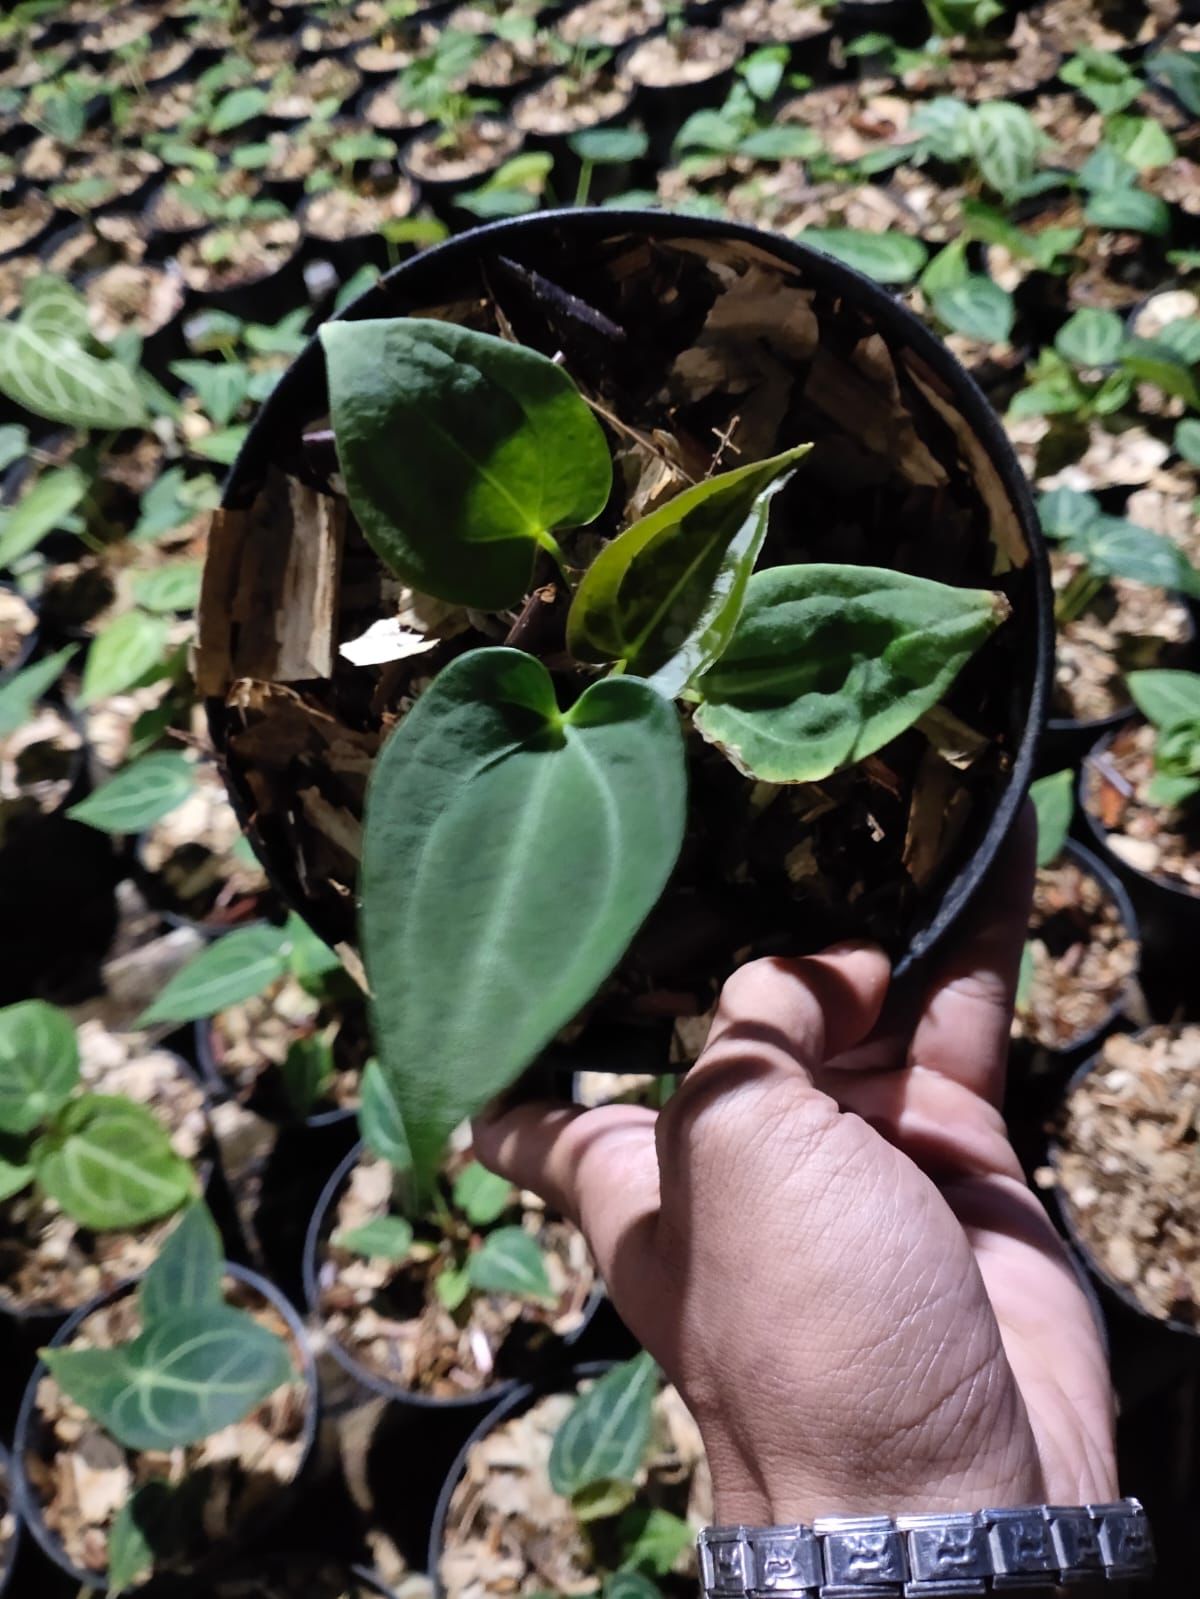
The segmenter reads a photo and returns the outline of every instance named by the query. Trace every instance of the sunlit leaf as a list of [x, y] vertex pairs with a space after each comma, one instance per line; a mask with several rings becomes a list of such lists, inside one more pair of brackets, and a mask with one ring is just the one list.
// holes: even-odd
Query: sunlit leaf
[[593, 1482], [632, 1482], [644, 1460], [651, 1433], [653, 1402], [659, 1379], [659, 1370], [652, 1356], [645, 1352], [609, 1371], [578, 1397], [554, 1437], [549, 1460], [549, 1479], [554, 1490], [568, 1499]]
[[356, 1227], [335, 1232], [331, 1241], [337, 1247], [371, 1258], [380, 1258], [396, 1262], [403, 1261], [408, 1255], [413, 1243], [413, 1227], [407, 1219], [393, 1215], [384, 1215]]
[[190, 1163], [175, 1152], [165, 1129], [147, 1108], [122, 1096], [85, 1094], [67, 1102], [32, 1147], [31, 1157], [38, 1186], [75, 1220], [93, 1231], [138, 1227], [176, 1209], [196, 1192], [196, 1178]]
[[64, 1104], [79, 1081], [79, 1057], [75, 1029], [66, 1013], [42, 1000], [26, 1000], [0, 1009], [0, 1133], [26, 1135], [41, 1125]]
[[164, 1022], [182, 1023], [210, 1016], [220, 1010], [260, 994], [286, 973], [288, 941], [285, 929], [265, 926], [234, 930], [205, 947], [172, 977], [159, 996], [138, 1020], [138, 1027]]

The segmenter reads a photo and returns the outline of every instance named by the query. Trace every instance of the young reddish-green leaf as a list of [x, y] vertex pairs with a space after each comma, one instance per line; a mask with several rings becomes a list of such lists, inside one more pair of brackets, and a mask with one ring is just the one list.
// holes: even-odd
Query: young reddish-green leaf
[[69, 1102], [32, 1146], [31, 1157], [36, 1182], [71, 1218], [94, 1231], [136, 1227], [174, 1211], [197, 1191], [192, 1165], [176, 1153], [164, 1128], [146, 1107], [118, 1095], [85, 1094]]
[[102, 831], [117, 834], [133, 834], [151, 826], [183, 802], [194, 791], [196, 770], [194, 763], [179, 751], [153, 752], [123, 768], [112, 778], [70, 809], [67, 815]]
[[645, 1352], [610, 1370], [577, 1398], [554, 1437], [549, 1460], [549, 1479], [554, 1490], [568, 1499], [589, 1485], [600, 1482], [632, 1482], [643, 1461], [651, 1433], [653, 1401], [660, 1375], [653, 1357]]
[[1067, 769], [1038, 779], [1030, 786], [1030, 796], [1035, 806], [1038, 833], [1037, 852], [1037, 865], [1041, 867], [1050, 865], [1057, 859], [1066, 841], [1074, 810], [1074, 773]]
[[79, 1057], [75, 1028], [67, 1014], [42, 1000], [27, 1000], [0, 1009], [0, 1134], [25, 1135], [35, 1130], [64, 1104], [79, 1081]]
[[333, 1234], [332, 1241], [336, 1247], [352, 1251], [366, 1257], [382, 1258], [392, 1261], [403, 1261], [413, 1245], [413, 1228], [408, 1220], [400, 1216], [386, 1215], [369, 1221], [357, 1227], [338, 1231]]
[[619, 661], [671, 698], [718, 657], [728, 641], [741, 610], [747, 584], [766, 535], [771, 498], [811, 445], [803, 445], [770, 458], [723, 473], [686, 489], [656, 511], [632, 525], [602, 550], [586, 573], [575, 596], [567, 622], [568, 647], [579, 660]]
[[294, 1375], [294, 1368], [285, 1342], [247, 1314], [223, 1305], [181, 1310], [154, 1320], [132, 1341], [110, 1349], [62, 1348], [41, 1350], [41, 1357], [60, 1386], [121, 1444], [132, 1450], [165, 1452], [192, 1444], [243, 1418], [261, 1400]]
[[815, 564], [768, 569], [752, 576], [742, 617], [726, 652], [697, 684], [702, 698], [694, 724], [743, 771], [762, 780], [776, 782], [817, 781], [881, 748], [936, 705], [972, 654], [1009, 614], [1008, 602], [993, 592], [951, 587], [898, 571]]
[[554, 530], [589, 523], [603, 510], [611, 487], [611, 462], [603, 432], [566, 372], [546, 357], [520, 345], [445, 322], [416, 318], [328, 322], [322, 328], [333, 428], [351, 506], [371, 546], [398, 576], [425, 594], [484, 609], [504, 609], [519, 600], [529, 585], [536, 546], [554, 547]]
[[682, 843], [686, 779], [681, 731], [673, 705], [637, 678], [616, 677], [593, 683], [567, 712], [559, 710], [551, 677], [539, 661], [514, 649], [470, 651], [447, 667], [390, 737], [376, 763], [368, 792], [362, 866], [362, 943], [373, 1000], [376, 1046], [411, 1149], [418, 1192], [429, 1184], [448, 1133], [518, 1076], [592, 995], [611, 971], [663, 889]]
[[467, 1276], [472, 1287], [478, 1290], [550, 1301], [555, 1299], [542, 1253], [535, 1239], [519, 1225], [497, 1229], [487, 1234], [480, 1247], [469, 1256], [466, 1265]]

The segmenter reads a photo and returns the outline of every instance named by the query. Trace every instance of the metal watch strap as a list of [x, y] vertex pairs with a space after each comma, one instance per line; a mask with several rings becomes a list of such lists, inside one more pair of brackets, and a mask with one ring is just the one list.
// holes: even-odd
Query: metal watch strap
[[1148, 1520], [1138, 1499], [1128, 1498], [1116, 1503], [1075, 1507], [1041, 1506], [956, 1513], [818, 1518], [813, 1524], [758, 1528], [742, 1526], [705, 1528], [698, 1540], [702, 1589], [706, 1599], [921, 1599], [966, 1599], [970, 1596], [1084, 1583], [1101, 1584], [1148, 1578], [1155, 1560]]

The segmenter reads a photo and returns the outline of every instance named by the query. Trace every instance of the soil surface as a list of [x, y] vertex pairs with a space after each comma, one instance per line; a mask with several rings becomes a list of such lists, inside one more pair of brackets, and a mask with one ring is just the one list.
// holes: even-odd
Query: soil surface
[[[244, 1419], [183, 1450], [168, 1454], [124, 1450], [47, 1376], [39, 1383], [36, 1406], [39, 1422], [25, 1459], [28, 1479], [49, 1530], [61, 1537], [67, 1556], [82, 1569], [101, 1573], [108, 1566], [108, 1537], [116, 1515], [133, 1490], [152, 1480], [196, 1478], [201, 1497], [195, 1528], [183, 1569], [264, 1515], [295, 1478], [302, 1464], [304, 1423], [313, 1397], [300, 1378], [275, 1390]], [[70, 1345], [109, 1348], [136, 1336], [140, 1330], [136, 1297], [131, 1293], [87, 1316]], [[301, 1359], [288, 1325], [269, 1303], [243, 1283], [226, 1279], [226, 1302], [250, 1311], [260, 1323], [289, 1342], [297, 1370]]]
[[1058, 1130], [1055, 1170], [1071, 1221], [1101, 1270], [1129, 1290], [1152, 1316], [1177, 1320], [1200, 1330], [1200, 1040], [1200, 1028], [1155, 1027], [1136, 1037], [1116, 1034], [1105, 1042], [1097, 1064], [1067, 1100]]
[[743, 50], [743, 41], [731, 32], [692, 26], [674, 35], [663, 34], [644, 41], [633, 48], [623, 62], [623, 69], [634, 82], [650, 87], [664, 87], [703, 82], [735, 64]]
[[242, 831], [218, 774], [211, 766], [201, 765], [195, 790], [185, 801], [149, 829], [140, 842], [142, 865], [155, 876], [155, 893], [163, 896], [163, 908], [214, 929], [244, 925], [262, 915], [269, 890], [264, 872], [242, 843]]
[[[487, 1599], [547, 1592], [570, 1596], [598, 1592], [601, 1581], [595, 1558], [570, 1504], [550, 1488], [548, 1465], [553, 1438], [574, 1402], [574, 1394], [554, 1394], [538, 1400], [526, 1413], [503, 1422], [473, 1447], [449, 1506], [439, 1572], [448, 1599]], [[675, 1390], [665, 1386], [655, 1399], [653, 1436], [646, 1464], [639, 1473], [635, 1507], [663, 1509], [700, 1527], [712, 1521], [712, 1486], [698, 1429]], [[694, 1547], [681, 1558], [679, 1570], [660, 1580], [663, 1593], [678, 1599], [693, 1592], [696, 1580]]]
[[1104, 751], [1094, 753], [1085, 763], [1083, 792], [1086, 808], [1106, 831], [1108, 848], [1131, 868], [1194, 895], [1200, 894], [1200, 805], [1166, 808], [1152, 804], [1147, 795], [1154, 772], [1155, 729], [1139, 720], [1118, 730]]
[[37, 615], [27, 601], [13, 590], [0, 586], [0, 672], [11, 668], [19, 659], [37, 627]]
[[[0, 1204], [0, 1301], [26, 1309], [72, 1310], [148, 1268], [178, 1218], [171, 1216], [131, 1231], [93, 1232], [77, 1223], [33, 1186]], [[85, 1021], [78, 1029], [83, 1086], [92, 1093], [123, 1094], [150, 1109], [169, 1133], [175, 1152], [200, 1168], [211, 1141], [203, 1092], [175, 1054], [149, 1047], [139, 1035], [112, 1033], [96, 1021]]]
[[724, 25], [752, 44], [796, 43], [827, 34], [830, 30], [829, 20], [819, 5], [806, 5], [794, 0], [743, 0], [740, 4], [727, 8], [723, 18]]
[[600, 45], [614, 49], [642, 36], [661, 24], [665, 15], [661, 0], [584, 0], [583, 4], [572, 7], [559, 21], [556, 31], [565, 42], [572, 45]]
[[[513, 1189], [513, 1205], [501, 1224], [522, 1226], [540, 1243], [556, 1301], [552, 1304], [514, 1296], [473, 1291], [456, 1312], [446, 1310], [433, 1288], [434, 1268], [447, 1259], [452, 1247], [439, 1227], [419, 1223], [413, 1253], [403, 1262], [361, 1256], [326, 1239], [318, 1265], [319, 1305], [326, 1330], [354, 1359], [391, 1385], [433, 1398], [450, 1399], [475, 1393], [516, 1376], [528, 1380], [550, 1335], [563, 1337], [579, 1329], [596, 1278], [582, 1234], [567, 1222], [549, 1218], [536, 1196]], [[336, 1207], [330, 1237], [387, 1214], [393, 1197], [391, 1168], [366, 1154], [355, 1167]], [[456, 1212], [456, 1229], [466, 1241], [473, 1234], [469, 1223]], [[462, 1168], [467, 1158], [461, 1153], [448, 1162], [448, 1172]]]
[[597, 126], [619, 115], [632, 99], [632, 90], [626, 81], [601, 74], [581, 80], [560, 73], [520, 97], [514, 104], [512, 114], [515, 125], [526, 132], [544, 135], [567, 133]]
[[1138, 967], [1138, 945], [1123, 923], [1117, 906], [1098, 879], [1070, 860], [1038, 869], [1027, 942], [1032, 973], [1019, 1000], [1013, 1026], [1013, 1038], [1026, 1039], [1046, 1049], [1064, 1049], [1099, 1026], [1124, 998]]
[[20, 728], [0, 740], [0, 843], [17, 815], [37, 811], [48, 815], [63, 803], [78, 773], [82, 736], [77, 726], [56, 708], [42, 704]]
[[334, 241], [376, 233], [386, 222], [408, 216], [414, 208], [417, 195], [413, 185], [402, 179], [398, 184], [383, 193], [357, 192], [340, 188], [331, 189], [313, 197], [304, 211], [305, 231], [315, 237]]
[[[1142, 584], [1114, 578], [1079, 617], [1060, 624], [1057, 635], [1055, 684], [1051, 715], [1078, 721], [1099, 720], [1129, 708], [1131, 702], [1124, 680], [1130, 671], [1181, 664], [1195, 634], [1190, 614], [1183, 602]], [[1083, 565], [1077, 557], [1053, 553], [1052, 572], [1058, 594]]]
[[0, 1461], [0, 1587], [5, 1583], [12, 1556], [14, 1543], [17, 1533], [17, 1517], [12, 1503], [10, 1479], [7, 1467]]
[[34, 189], [23, 195], [11, 205], [0, 209], [0, 255], [17, 250], [37, 237], [55, 215], [55, 207], [48, 197]]
[[181, 310], [185, 295], [185, 286], [181, 277], [172, 270], [131, 263], [117, 263], [98, 275], [87, 286], [89, 323], [94, 336], [107, 343], [129, 328], [147, 338], [165, 327]]
[[482, 116], [455, 133], [449, 141], [442, 132], [419, 136], [406, 147], [404, 159], [408, 168], [418, 180], [424, 179], [439, 182], [462, 182], [485, 175], [517, 152], [521, 143], [521, 134], [502, 120]]
[[257, 282], [275, 273], [292, 257], [300, 240], [299, 222], [289, 216], [251, 224], [236, 229], [236, 239], [227, 258], [216, 263], [208, 261], [202, 253], [203, 239], [190, 241], [181, 248], [178, 257], [180, 269], [189, 287], [198, 292], [218, 290]]
[[294, 1120], [279, 1072], [292, 1042], [320, 1033], [333, 1045], [334, 1079], [312, 1113], [338, 1108], [356, 1109], [361, 1071], [371, 1053], [364, 1003], [323, 1004], [289, 975], [267, 992], [222, 1011], [212, 1018], [209, 1037], [215, 1068], [236, 1099], [248, 1108], [274, 1121]]

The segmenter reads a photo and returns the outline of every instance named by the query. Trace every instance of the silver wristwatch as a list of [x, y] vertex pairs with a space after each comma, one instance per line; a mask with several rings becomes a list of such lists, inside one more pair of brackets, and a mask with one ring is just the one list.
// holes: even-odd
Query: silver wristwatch
[[1150, 1577], [1155, 1560], [1148, 1521], [1139, 1500], [1128, 1498], [1116, 1503], [1074, 1507], [1042, 1506], [937, 1514], [822, 1517], [812, 1524], [769, 1527], [726, 1526], [706, 1528], [697, 1539], [704, 1599], [921, 1599], [951, 1599], [1068, 1584], [1120, 1582]]

